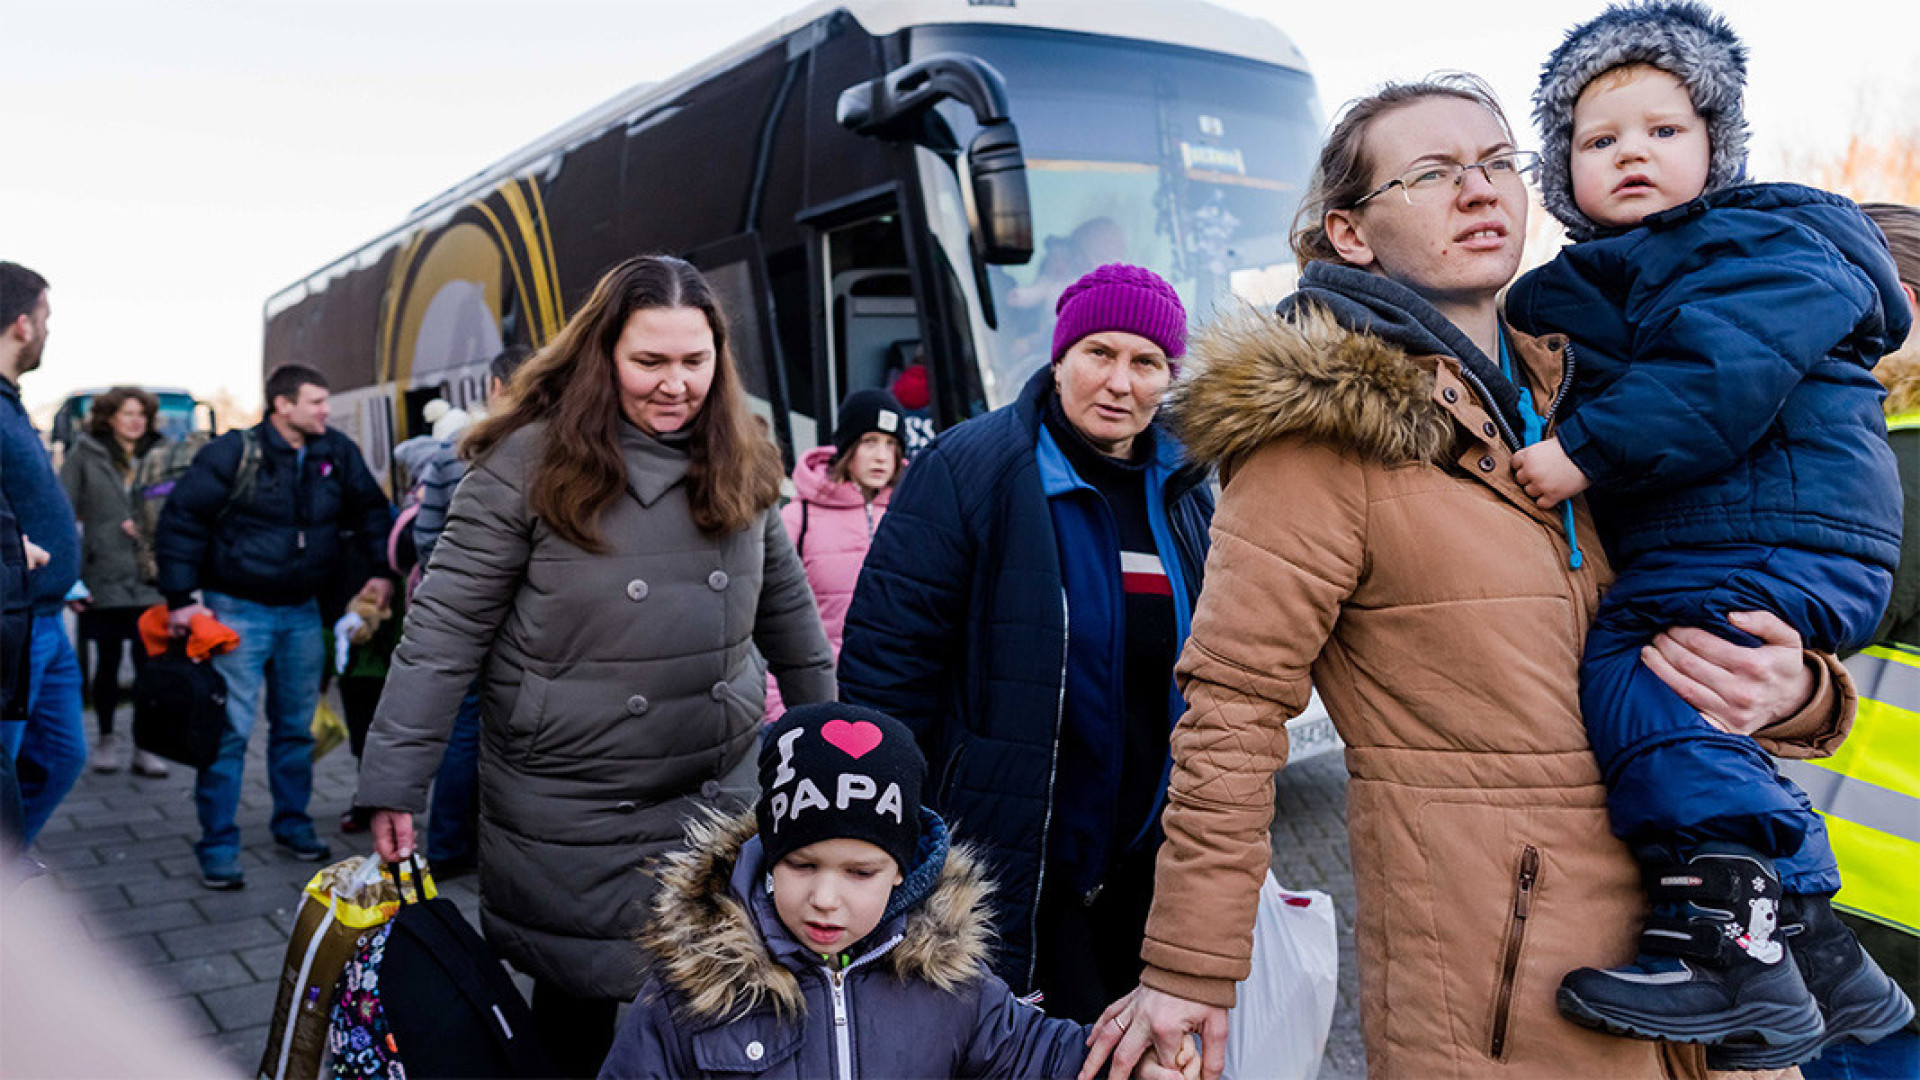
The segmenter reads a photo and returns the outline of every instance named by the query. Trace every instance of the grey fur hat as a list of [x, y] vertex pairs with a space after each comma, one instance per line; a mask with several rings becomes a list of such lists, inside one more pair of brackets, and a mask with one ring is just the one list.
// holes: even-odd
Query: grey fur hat
[[1573, 196], [1570, 175], [1574, 105], [1589, 83], [1607, 70], [1643, 62], [1672, 74], [1687, 87], [1695, 108], [1707, 123], [1711, 152], [1706, 191], [1719, 190], [1745, 182], [1748, 130], [1742, 103], [1746, 77], [1747, 50], [1726, 20], [1700, 3], [1683, 0], [1646, 0], [1637, 3], [1615, 4], [1590, 21], [1574, 28], [1545, 64], [1534, 97], [1533, 117], [1542, 139], [1540, 182], [1544, 204], [1577, 241], [1607, 231], [1580, 211]]

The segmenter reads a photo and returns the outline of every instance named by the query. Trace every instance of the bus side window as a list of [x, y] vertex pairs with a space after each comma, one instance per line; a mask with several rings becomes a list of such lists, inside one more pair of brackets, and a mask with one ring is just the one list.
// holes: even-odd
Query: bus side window
[[757, 287], [749, 257], [722, 262], [695, 259], [713, 290], [729, 322], [729, 346], [746, 392], [750, 411], [765, 420], [776, 442], [781, 441], [772, 408], [771, 356], [768, 344], [766, 303]]

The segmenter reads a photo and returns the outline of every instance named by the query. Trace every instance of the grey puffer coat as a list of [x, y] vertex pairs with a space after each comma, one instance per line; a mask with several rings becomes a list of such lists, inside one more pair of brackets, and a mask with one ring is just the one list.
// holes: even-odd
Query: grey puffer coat
[[61, 480], [82, 526], [80, 576], [92, 595], [91, 604], [97, 608], [147, 607], [162, 601], [159, 592], [141, 576], [138, 540], [126, 533], [121, 525], [132, 518], [134, 509], [128, 487], [128, 478], [115, 461], [112, 449], [91, 433], [76, 439], [61, 471]]
[[788, 702], [830, 701], [834, 692], [832, 657], [800, 562], [774, 509], [741, 532], [714, 538], [692, 523], [686, 487], [687, 454], [624, 424], [620, 430], [629, 488], [600, 518], [607, 551], [592, 555], [564, 540], [530, 510], [527, 496], [546, 428], [536, 423], [512, 435], [472, 467], [455, 495], [433, 568], [414, 597], [363, 757], [357, 805], [422, 811], [460, 700], [484, 665], [479, 863], [483, 928], [489, 941], [516, 967], [577, 997], [630, 999], [640, 987], [642, 962], [634, 937], [646, 917], [654, 882], [635, 868], [680, 843], [687, 817], [700, 807], [736, 809], [754, 798], [754, 754], [769, 663]]

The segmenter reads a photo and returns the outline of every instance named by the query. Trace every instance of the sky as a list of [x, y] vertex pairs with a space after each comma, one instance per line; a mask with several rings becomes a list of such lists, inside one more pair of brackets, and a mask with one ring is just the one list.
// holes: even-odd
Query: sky
[[[0, 131], [0, 258], [34, 267], [51, 281], [52, 329], [41, 369], [22, 380], [28, 406], [46, 408], [75, 388], [127, 381], [230, 393], [257, 406], [265, 298], [399, 223], [412, 208], [635, 83], [661, 79], [754, 34], [803, 0], [548, 0], [539, 6], [488, 0], [167, 0], [0, 0]], [[1892, 131], [1920, 116], [1920, 25], [1910, 0], [1720, 0], [1752, 51], [1747, 110], [1754, 132], [1752, 170], [1757, 179], [1783, 178], [1788, 154], [1838, 146], [1853, 130]], [[1489, 79], [1522, 131], [1538, 66], [1569, 27], [1599, 12], [1602, 0], [1476, 0], [1464, 2], [1220, 0], [1220, 6], [1266, 18], [1291, 35], [1312, 66], [1326, 112], [1382, 81], [1451, 67]]]

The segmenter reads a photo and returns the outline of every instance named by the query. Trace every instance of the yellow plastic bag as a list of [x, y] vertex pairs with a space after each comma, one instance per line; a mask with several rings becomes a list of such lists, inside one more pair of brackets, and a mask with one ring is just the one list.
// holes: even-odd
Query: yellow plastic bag
[[349, 729], [339, 713], [325, 697], [318, 702], [309, 727], [313, 738], [312, 759], [316, 762], [349, 738]]

